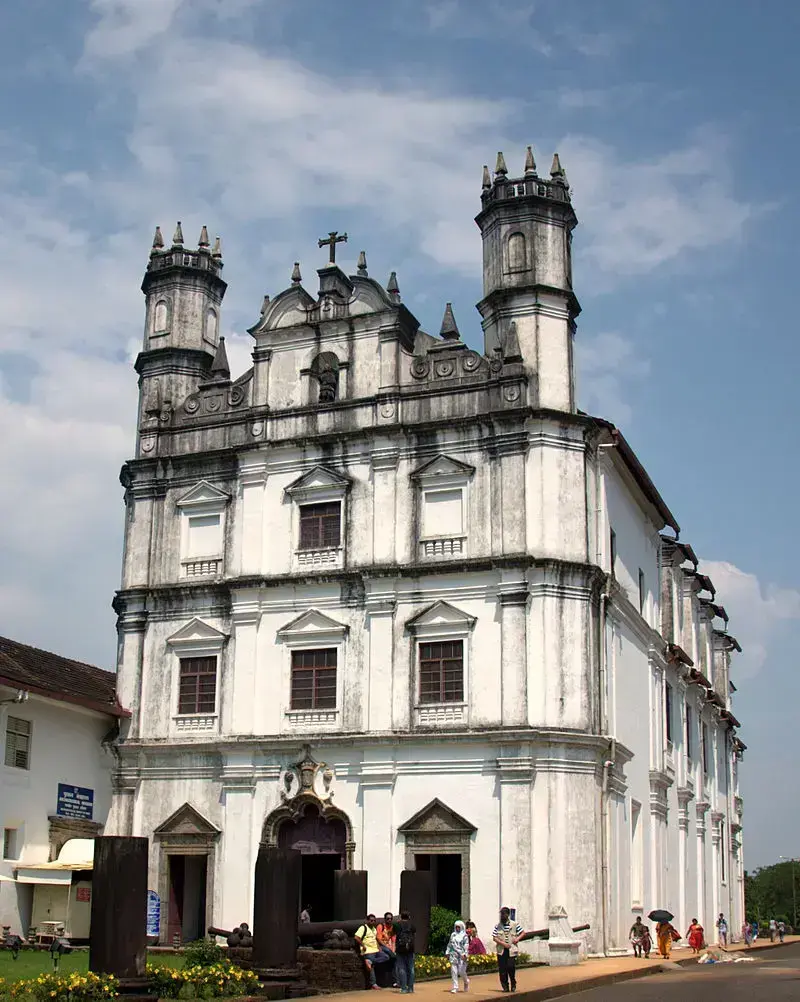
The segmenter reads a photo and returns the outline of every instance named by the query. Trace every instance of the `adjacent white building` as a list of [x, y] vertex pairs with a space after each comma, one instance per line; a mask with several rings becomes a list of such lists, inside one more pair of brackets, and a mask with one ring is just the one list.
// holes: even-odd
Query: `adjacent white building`
[[32, 928], [46, 935], [49, 922], [62, 926], [71, 938], [79, 940], [88, 938], [94, 836], [102, 831], [110, 807], [114, 741], [123, 712], [115, 697], [115, 674], [0, 637], [0, 740], [4, 752], [0, 771], [0, 820], [4, 831], [0, 864], [0, 926], [25, 937]]
[[119, 635], [118, 693], [131, 716], [123, 722], [109, 831], [151, 837], [151, 887], [162, 897], [162, 941], [251, 920], [253, 870], [259, 843], [293, 846], [303, 851], [303, 894], [318, 919], [330, 915], [333, 868], [368, 869], [370, 909], [396, 908], [403, 868], [433, 870], [437, 899], [487, 928], [504, 903], [530, 928], [546, 926], [550, 907], [563, 905], [574, 923], [590, 923], [589, 950], [624, 949], [633, 918], [658, 906], [671, 909], [683, 927], [696, 915], [710, 931], [719, 910], [738, 928], [742, 917], [741, 802], [737, 791], [738, 723], [730, 711], [728, 620], [664, 501], [617, 428], [576, 409], [572, 347], [579, 307], [572, 285], [571, 242], [576, 220], [565, 175], [556, 156], [549, 176], [539, 175], [529, 150], [521, 176], [511, 179], [501, 155], [493, 175], [485, 169], [478, 224], [483, 242], [482, 353], [465, 345], [448, 304], [438, 338], [423, 331], [401, 298], [394, 273], [385, 287], [369, 276], [364, 253], [350, 277], [332, 260], [317, 271], [318, 287], [306, 287], [296, 264], [290, 287], [264, 304], [253, 328], [253, 367], [232, 381], [219, 331], [224, 284], [220, 249], [203, 230], [197, 249], [185, 247], [180, 224], [169, 247], [157, 230], [142, 288], [146, 302], [136, 457], [124, 466], [126, 524], [122, 587], [116, 598]]

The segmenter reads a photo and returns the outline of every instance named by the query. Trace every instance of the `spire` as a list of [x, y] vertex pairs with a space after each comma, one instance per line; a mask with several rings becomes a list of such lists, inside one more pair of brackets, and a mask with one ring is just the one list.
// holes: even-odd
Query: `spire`
[[266, 313], [270, 303], [270, 298], [269, 294], [265, 294], [263, 298], [260, 313], [261, 317]]
[[152, 246], [152, 251], [156, 252], [164, 248], [164, 241], [160, 226], [156, 226]]
[[389, 278], [386, 289], [390, 296], [390, 297], [399, 302], [400, 298], [400, 292], [396, 272], [392, 271]]
[[491, 188], [491, 178], [489, 170], [488, 165], [483, 165], [482, 188], [487, 189]]
[[553, 159], [550, 172], [551, 176], [554, 180], [561, 180], [566, 186], [566, 173], [561, 165], [558, 153], [554, 153]]
[[178, 221], [172, 240], [173, 246], [182, 246], [184, 241], [182, 230], [181, 223], [182, 222]]
[[219, 236], [217, 235], [210, 255], [214, 258], [220, 259], [222, 258], [221, 241]]
[[526, 177], [531, 176], [535, 176], [536, 172], [536, 166], [532, 149], [533, 148], [529, 145], [526, 152], [524, 167], [524, 173]]
[[453, 341], [460, 340], [460, 335], [452, 308], [452, 304], [448, 302], [446, 305], [440, 330], [440, 337], [446, 340]]
[[201, 231], [198, 244], [199, 248], [208, 248], [210, 245], [209, 236], [207, 228], [205, 225], [203, 225]]
[[507, 329], [502, 345], [502, 352], [503, 361], [507, 363], [523, 362], [515, 321], [511, 321]]
[[498, 176], [503, 177], [507, 176], [508, 172], [504, 156], [502, 152], [498, 152], [495, 170], [495, 174]]
[[230, 380], [230, 372], [225, 345], [225, 340], [224, 336], [220, 336], [219, 341], [214, 358], [211, 365], [210, 372], [212, 379], [223, 380]]
[[357, 274], [362, 277], [368, 277], [367, 262], [365, 251], [361, 250], [359, 254], [357, 262]]
[[295, 262], [291, 275], [291, 280], [293, 284], [298, 285], [302, 282], [302, 279], [299, 262]]

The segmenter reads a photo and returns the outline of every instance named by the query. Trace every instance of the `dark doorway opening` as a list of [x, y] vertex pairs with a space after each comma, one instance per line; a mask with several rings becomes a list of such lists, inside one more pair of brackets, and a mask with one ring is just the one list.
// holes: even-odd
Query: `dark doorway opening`
[[432, 872], [432, 877], [434, 904], [456, 912], [460, 915], [462, 907], [462, 871], [460, 854], [415, 854], [415, 869]]
[[184, 855], [170, 854], [168, 858], [169, 862], [169, 899], [167, 933], [167, 941], [171, 944], [177, 936], [182, 943], [188, 943], [205, 937], [206, 902], [207, 855]]
[[311, 921], [331, 921], [334, 917], [334, 871], [340, 870], [341, 858], [338, 854], [322, 853], [320, 854], [304, 854], [302, 858], [301, 896], [302, 907], [310, 906]]

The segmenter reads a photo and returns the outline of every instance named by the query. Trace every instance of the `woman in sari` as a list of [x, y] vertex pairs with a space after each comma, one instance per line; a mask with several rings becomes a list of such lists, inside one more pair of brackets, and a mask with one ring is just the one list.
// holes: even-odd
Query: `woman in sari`
[[681, 938], [670, 922], [659, 922], [656, 927], [656, 931], [659, 951], [661, 955], [665, 959], [669, 959], [673, 941]]
[[704, 930], [696, 918], [693, 918], [687, 933], [688, 942], [694, 953], [698, 954], [704, 945]]

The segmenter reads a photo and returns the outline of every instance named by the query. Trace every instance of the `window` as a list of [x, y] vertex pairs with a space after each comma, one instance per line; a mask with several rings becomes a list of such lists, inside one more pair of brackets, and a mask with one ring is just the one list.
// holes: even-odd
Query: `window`
[[166, 300], [161, 300], [156, 303], [154, 312], [153, 333], [163, 333], [167, 331], [168, 327], [168, 308]]
[[31, 722], [20, 718], [9, 716], [7, 719], [5, 757], [5, 766], [23, 769], [30, 769], [30, 761]]
[[464, 698], [463, 640], [445, 642], [419, 643], [420, 703], [429, 703], [462, 702]]
[[208, 308], [206, 316], [206, 327], [205, 336], [208, 341], [216, 346], [218, 331], [218, 317], [217, 312], [212, 308]]
[[669, 683], [665, 683], [665, 722], [666, 738], [669, 743], [673, 742], [672, 723], [672, 688]]
[[521, 232], [511, 233], [508, 239], [508, 259], [510, 272], [519, 272], [527, 270], [527, 257], [525, 236]]
[[632, 906], [636, 907], [642, 905], [643, 893], [643, 841], [641, 815], [641, 804], [631, 800], [631, 896]]
[[617, 553], [617, 540], [616, 533], [613, 528], [609, 528], [609, 550], [610, 572], [611, 576], [615, 577], [615, 569]]
[[708, 730], [707, 725], [703, 722], [701, 733], [701, 749], [703, 770], [704, 774], [708, 775], [708, 762], [709, 764], [708, 755]]
[[423, 525], [423, 534], [425, 538], [432, 537], [459, 535], [463, 533], [463, 491], [459, 488], [452, 489], [425, 491], [424, 496]]
[[318, 709], [336, 709], [337, 673], [337, 648], [310, 650], [293, 650], [291, 657], [291, 710]]
[[339, 501], [314, 504], [300, 505], [300, 541], [299, 550], [309, 550], [339, 547], [341, 538], [341, 505]]
[[192, 714], [215, 713], [216, 706], [217, 657], [180, 658], [178, 714]]
[[217, 514], [188, 516], [188, 527], [187, 556], [194, 557], [216, 555], [221, 552], [221, 516]]
[[18, 829], [9, 828], [5, 828], [3, 836], [3, 859], [8, 860], [14, 860], [18, 859], [20, 854], [19, 833]]
[[646, 597], [646, 582], [643, 570], [640, 568], [638, 572], [639, 611], [644, 616]]
[[693, 726], [692, 711], [691, 707], [687, 705], [686, 708], [686, 724], [685, 743], [687, 759], [692, 760], [693, 755], [692, 732]]

